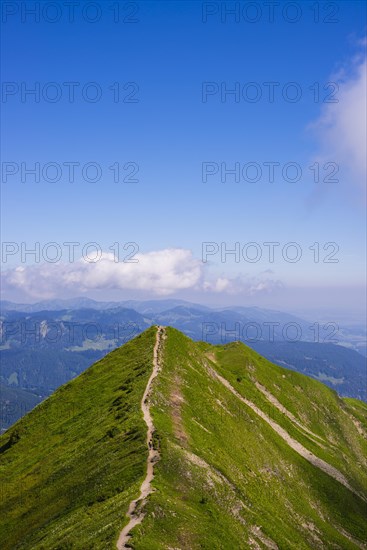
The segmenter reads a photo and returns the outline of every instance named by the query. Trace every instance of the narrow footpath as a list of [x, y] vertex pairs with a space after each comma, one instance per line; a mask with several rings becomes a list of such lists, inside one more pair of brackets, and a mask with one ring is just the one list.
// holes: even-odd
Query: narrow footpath
[[[135, 526], [141, 523], [145, 515], [143, 510], [148, 496], [152, 491], [151, 483], [154, 477], [154, 464], [159, 460], [160, 456], [159, 452], [153, 448], [153, 434], [155, 430], [152, 418], [150, 412], [150, 407], [149, 398], [151, 391], [152, 382], [158, 374], [160, 369], [160, 361], [163, 342], [165, 335], [165, 328], [161, 326], [157, 327], [156, 341], [153, 353], [153, 369], [142, 398], [141, 404], [141, 408], [145, 422], [147, 426], [147, 442], [148, 452], [146, 477], [142, 483], [139, 497], [130, 503], [127, 514], [130, 520], [120, 533], [117, 545], [118, 550], [122, 550], [129, 547], [126, 545], [131, 536], [129, 533]], [[139, 504], [139, 512], [137, 510]]]

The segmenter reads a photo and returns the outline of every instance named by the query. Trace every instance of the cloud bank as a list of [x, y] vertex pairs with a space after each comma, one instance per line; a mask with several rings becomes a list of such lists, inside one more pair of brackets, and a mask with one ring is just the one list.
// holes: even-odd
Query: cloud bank
[[82, 259], [69, 263], [46, 263], [27, 266], [23, 265], [2, 272], [2, 288], [5, 295], [7, 291], [18, 291], [29, 297], [47, 299], [62, 295], [67, 291], [78, 294], [94, 290], [105, 290], [109, 289], [122, 290], [147, 291], [159, 296], [166, 296], [182, 290], [196, 290], [204, 292], [251, 295], [271, 292], [282, 286], [281, 282], [274, 280], [270, 272], [264, 272], [255, 277], [246, 275], [234, 278], [222, 276], [215, 278], [211, 277], [206, 264], [194, 257], [190, 250], [178, 248], [135, 254], [135, 263], [116, 262], [113, 253], [103, 253], [99, 261], [93, 262]]

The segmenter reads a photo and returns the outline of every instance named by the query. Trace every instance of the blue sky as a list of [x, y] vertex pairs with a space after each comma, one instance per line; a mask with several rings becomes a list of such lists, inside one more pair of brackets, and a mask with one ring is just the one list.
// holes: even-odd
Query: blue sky
[[[3, 119], [2, 160], [20, 168], [17, 174], [2, 178], [2, 241], [20, 244], [79, 242], [97, 242], [105, 253], [113, 243], [137, 242], [140, 255], [138, 265], [116, 267], [101, 260], [100, 265], [35, 265], [30, 255], [24, 263], [19, 252], [8, 256], [5, 268], [4, 297], [33, 301], [42, 297], [86, 294], [100, 299], [167, 295], [184, 297], [207, 303], [248, 303], [285, 309], [337, 308], [362, 315], [365, 250], [365, 195], [363, 189], [363, 166], [358, 165], [363, 147], [360, 105], [365, 57], [366, 11], [364, 2], [335, 2], [337, 13], [330, 12], [330, 3], [319, 2], [320, 22], [315, 22], [314, 2], [297, 2], [299, 21], [290, 23], [296, 12], [284, 12], [285, 2], [280, 2], [271, 24], [263, 2], [257, 2], [259, 22], [235, 21], [233, 15], [221, 22], [221, 11], [234, 6], [236, 2], [155, 2], [119, 3], [122, 16], [129, 17], [137, 5], [136, 22], [114, 22], [109, 2], [100, 2], [101, 20], [92, 24], [82, 17], [82, 8], [91, 3], [81, 1], [71, 24], [63, 1], [59, 2], [60, 22], [48, 22], [55, 12], [41, 14], [39, 23], [21, 12], [22, 4], [31, 7], [34, 2], [10, 2], [10, 11], [19, 7], [18, 13], [3, 13], [3, 83]], [[202, 242], [215, 242], [233, 249], [233, 243], [258, 242], [263, 256], [257, 264], [214, 254], [204, 266], [201, 262]], [[59, 182], [36, 181], [29, 175], [21, 182], [21, 163], [35, 164], [79, 162], [74, 183], [68, 182], [66, 166]], [[257, 163], [265, 176], [258, 182], [236, 181], [230, 176], [222, 183], [218, 174], [202, 180], [202, 162], [229, 166]], [[299, 263], [285, 262], [280, 253], [270, 263], [263, 242], [280, 242], [279, 251], [286, 243], [297, 242], [303, 253]], [[54, 91], [46, 84], [52, 82], [63, 91], [60, 100], [54, 103], [29, 96], [22, 102], [21, 91], [5, 94], [25, 86], [31, 88], [37, 81], [45, 93]], [[315, 183], [309, 167], [315, 163], [335, 162], [339, 167], [338, 183]], [[316, 242], [338, 244], [337, 263], [315, 263], [309, 247]], [[110, 165], [138, 164], [138, 183], [114, 182]], [[237, 82], [243, 94], [237, 103], [231, 95], [222, 98], [219, 92], [201, 101], [205, 81], [232, 90]], [[102, 169], [101, 180], [94, 183], [83, 180], [80, 167], [91, 161]], [[291, 161], [303, 169], [300, 181], [292, 183], [281, 176], [281, 168]], [[110, 86], [119, 81], [122, 97], [138, 88], [135, 103], [114, 102]], [[95, 82], [103, 95], [96, 103], [86, 101], [80, 91], [88, 82]], [[323, 102], [333, 88], [322, 89], [329, 81], [338, 83], [337, 104]], [[267, 180], [265, 162], [280, 163], [273, 183]], [[297, 102], [286, 101], [281, 93], [295, 92], [294, 82], [303, 95]], [[66, 82], [77, 82], [74, 103], [68, 101]], [[274, 101], [269, 102], [266, 82], [276, 82]], [[158, 254], [165, 249], [172, 250], [168, 267]], [[262, 94], [258, 102], [248, 101], [256, 87]], [[242, 15], [249, 2], [238, 2]], [[315, 102], [316, 85], [321, 93]], [[322, 22], [325, 17], [338, 22]], [[177, 249], [188, 251], [181, 257]], [[86, 16], [93, 17], [92, 7]]]

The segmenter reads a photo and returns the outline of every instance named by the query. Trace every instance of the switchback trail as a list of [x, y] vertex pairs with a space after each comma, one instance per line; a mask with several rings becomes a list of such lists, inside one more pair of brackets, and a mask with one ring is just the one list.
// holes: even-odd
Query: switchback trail
[[[141, 404], [144, 420], [147, 426], [147, 446], [149, 451], [147, 461], [147, 469], [146, 476], [141, 486], [139, 497], [131, 502], [128, 509], [127, 515], [130, 519], [129, 523], [121, 530], [117, 544], [118, 550], [129, 548], [126, 544], [130, 538], [129, 532], [137, 525], [141, 523], [145, 515], [143, 511], [144, 505], [148, 496], [152, 491], [151, 482], [154, 477], [154, 464], [159, 460], [160, 456], [159, 452], [153, 448], [153, 434], [155, 430], [152, 418], [150, 412], [149, 395], [150, 397], [152, 383], [154, 379], [158, 374], [160, 367], [161, 352], [165, 335], [165, 328], [159, 325], [157, 328], [156, 340], [153, 353], [153, 369], [142, 398]], [[137, 509], [139, 503], [139, 511]]]

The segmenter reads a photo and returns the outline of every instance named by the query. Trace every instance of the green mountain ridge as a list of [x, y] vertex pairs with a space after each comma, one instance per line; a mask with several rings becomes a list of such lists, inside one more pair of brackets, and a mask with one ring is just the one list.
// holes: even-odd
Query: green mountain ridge
[[[236, 342], [222, 346], [192, 341], [176, 329], [152, 327], [106, 356], [33, 409], [0, 437], [0, 537], [3, 549], [100, 549], [132, 547], [138, 550], [279, 548], [284, 549], [331, 548], [366, 548], [367, 476], [367, 405], [355, 399], [341, 398], [335, 392], [316, 380], [272, 364], [242, 343]], [[151, 463], [154, 476], [145, 495], [141, 484], [147, 481], [147, 467]], [[117, 542], [123, 529], [133, 519], [139, 519], [122, 542]], [[144, 404], [155, 427], [150, 439], [144, 412]]]

